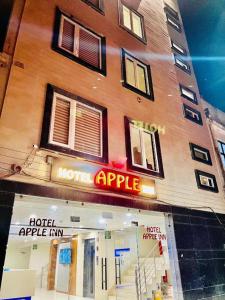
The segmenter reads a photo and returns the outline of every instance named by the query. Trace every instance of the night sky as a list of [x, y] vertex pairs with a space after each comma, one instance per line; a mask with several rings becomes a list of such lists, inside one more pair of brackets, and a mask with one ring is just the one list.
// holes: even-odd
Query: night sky
[[191, 54], [200, 92], [204, 99], [225, 112], [225, 0], [178, 0], [180, 7], [182, 18], [184, 23], [185, 31], [189, 45], [190, 54]]

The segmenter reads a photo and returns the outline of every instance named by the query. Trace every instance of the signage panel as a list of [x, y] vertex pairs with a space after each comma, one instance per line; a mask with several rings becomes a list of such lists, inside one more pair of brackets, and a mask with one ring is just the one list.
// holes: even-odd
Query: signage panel
[[63, 183], [66, 185], [77, 187], [82, 186], [99, 189], [110, 190], [116, 192], [120, 192], [133, 195], [137, 195], [144, 196], [156, 199], [155, 182], [153, 179], [148, 178], [139, 176], [134, 174], [123, 172], [117, 169], [111, 168], [104, 168], [100, 165], [97, 165], [74, 159], [68, 160], [58, 158], [54, 158], [52, 166], [51, 175], [51, 181]]

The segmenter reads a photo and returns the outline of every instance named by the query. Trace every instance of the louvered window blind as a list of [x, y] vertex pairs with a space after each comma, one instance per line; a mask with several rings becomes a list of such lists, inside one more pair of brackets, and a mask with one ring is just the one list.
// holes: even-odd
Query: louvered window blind
[[63, 15], [61, 15], [61, 24], [60, 33], [59, 46], [65, 50], [73, 54], [77, 57], [89, 64], [97, 68], [101, 68], [101, 38], [96, 35], [75, 22], [71, 20]]
[[95, 156], [102, 157], [102, 112], [98, 110], [80, 102], [66, 97], [63, 97], [59, 94], [55, 93], [52, 109], [50, 143], [58, 145], [69, 148], [76, 151], [89, 154]]

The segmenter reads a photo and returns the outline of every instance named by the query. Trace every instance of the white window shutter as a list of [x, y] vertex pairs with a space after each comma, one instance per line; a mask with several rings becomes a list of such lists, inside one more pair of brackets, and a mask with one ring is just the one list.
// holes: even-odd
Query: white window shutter
[[53, 136], [52, 138], [53, 142], [59, 144], [68, 146], [69, 142], [69, 133], [70, 113], [70, 102], [65, 100], [58, 97], [56, 97], [55, 106], [54, 117], [53, 132]]
[[62, 47], [67, 50], [71, 52], [75, 51], [74, 50], [74, 39], [75, 29], [75, 25], [69, 21], [67, 19], [63, 18], [62, 33], [61, 47]]
[[102, 118], [101, 112], [91, 108], [87, 106], [77, 102], [76, 107], [75, 132], [75, 138], [74, 149], [77, 151], [90, 154], [96, 156], [102, 156], [102, 134], [101, 130]]
[[102, 67], [100, 65], [100, 39], [87, 31], [81, 28], [80, 27], [79, 36], [79, 58], [93, 66], [98, 68]]

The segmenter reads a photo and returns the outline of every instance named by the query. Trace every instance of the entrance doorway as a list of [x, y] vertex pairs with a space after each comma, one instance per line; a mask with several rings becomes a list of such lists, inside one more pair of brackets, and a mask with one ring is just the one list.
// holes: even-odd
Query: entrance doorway
[[[163, 295], [163, 300], [173, 300], [173, 290], [168, 251], [165, 218], [163, 214], [118, 207], [85, 204], [58, 200], [32, 197], [18, 197], [15, 202], [5, 263], [2, 289], [0, 298], [6, 299], [32, 296], [32, 300], [119, 300], [141, 300], [152, 297], [157, 293]], [[12, 289], [4, 290], [4, 286], [9, 285], [13, 277]], [[19, 285], [14, 285], [16, 277]]]
[[83, 291], [84, 297], [87, 297], [94, 298], [95, 275], [95, 239], [91, 238], [93, 239], [86, 239], [84, 242], [84, 267], [83, 286]]

